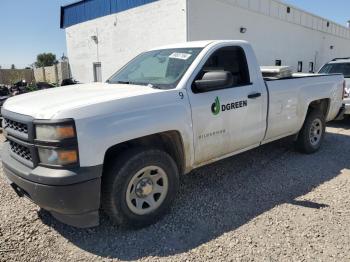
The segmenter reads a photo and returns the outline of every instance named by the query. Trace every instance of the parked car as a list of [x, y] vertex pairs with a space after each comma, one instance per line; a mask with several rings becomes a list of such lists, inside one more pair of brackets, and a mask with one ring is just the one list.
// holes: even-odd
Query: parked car
[[15, 95], [23, 94], [34, 91], [40, 90], [57, 87], [55, 85], [45, 82], [36, 82], [38, 83], [28, 85], [28, 83], [27, 82], [23, 80], [24, 81], [20, 81], [14, 84], [10, 87], [10, 92], [12, 96], [17, 96]]
[[67, 79], [65, 79], [62, 81], [61, 86], [74, 85], [79, 83], [79, 82], [71, 78]]
[[116, 73], [105, 83], [93, 83], [41, 91], [8, 99], [2, 109], [6, 125], [7, 141], [3, 147], [2, 157], [4, 172], [12, 187], [19, 196], [26, 196], [64, 223], [79, 227], [91, 227], [99, 224], [99, 213], [102, 208], [115, 223], [135, 226], [145, 226], [155, 222], [168, 210], [176, 195], [179, 185], [179, 176], [196, 168], [245, 151], [284, 137], [294, 135], [298, 149], [307, 154], [318, 151], [325, 135], [326, 122], [335, 119], [342, 105], [344, 82], [343, 75], [329, 75], [281, 78], [263, 78], [252, 47], [246, 41], [205, 41], [179, 44], [151, 50], [138, 56]]
[[344, 114], [346, 115], [350, 115], [350, 57], [346, 58], [336, 58], [334, 59], [330, 62], [326, 64], [320, 69], [318, 73], [321, 74], [330, 74], [339, 73], [344, 75], [346, 82], [345, 94], [344, 103], [345, 109]]
[[45, 82], [37, 82], [36, 84], [36, 88], [39, 90], [47, 89], [50, 88], [54, 88], [55, 86], [55, 85]]
[[0, 86], [0, 97], [7, 97], [11, 94], [10, 93], [9, 89], [5, 86]]
[[[5, 86], [0, 86], [0, 110], [1, 110], [3, 103], [10, 97], [10, 93], [9, 89]], [[2, 116], [0, 112], [0, 127], [2, 127]]]
[[30, 90], [27, 89], [28, 85], [28, 83], [24, 80], [20, 81], [19, 81], [14, 84], [10, 87], [10, 92], [12, 96], [26, 93]]

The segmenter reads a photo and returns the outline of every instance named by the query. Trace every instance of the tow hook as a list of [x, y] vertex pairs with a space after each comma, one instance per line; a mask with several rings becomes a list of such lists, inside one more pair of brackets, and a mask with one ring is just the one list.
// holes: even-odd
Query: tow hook
[[24, 197], [25, 194], [24, 193], [22, 189], [15, 185], [16, 184], [11, 183], [10, 185], [18, 196], [19, 197]]

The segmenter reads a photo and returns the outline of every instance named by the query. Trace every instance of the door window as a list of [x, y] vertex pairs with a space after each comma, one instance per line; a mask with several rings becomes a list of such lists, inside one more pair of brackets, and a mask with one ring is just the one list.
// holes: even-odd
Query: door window
[[301, 61], [298, 62], [298, 66], [297, 70], [298, 72], [302, 72], [303, 70], [303, 62]]
[[[249, 70], [246, 57], [244, 51], [241, 47], [224, 47], [214, 52], [209, 58], [198, 75], [195, 80], [202, 79], [205, 73], [209, 72], [222, 71], [230, 72], [233, 77], [233, 87], [243, 86], [246, 85], [251, 85], [250, 81]], [[199, 92], [193, 84], [192, 87], [195, 94]], [[223, 88], [217, 88], [218, 90]]]
[[102, 76], [101, 63], [94, 63], [93, 66], [94, 82], [102, 82]]
[[314, 62], [310, 62], [309, 65], [309, 73], [314, 73]]

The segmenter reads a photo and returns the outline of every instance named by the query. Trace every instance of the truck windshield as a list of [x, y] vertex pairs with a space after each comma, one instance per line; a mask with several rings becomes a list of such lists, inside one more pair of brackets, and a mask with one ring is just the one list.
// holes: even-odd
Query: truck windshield
[[350, 63], [330, 63], [332, 64], [327, 64], [323, 67], [320, 69], [319, 73], [324, 74], [331, 74], [338, 73], [343, 74], [345, 78], [350, 78]]
[[157, 88], [168, 89], [175, 88], [185, 73], [198, 55], [202, 50], [202, 48], [183, 48], [179, 49], [168, 49], [151, 51], [143, 53], [135, 58], [111, 77], [107, 82], [112, 83], [132, 84], [139, 85], [151, 85]]

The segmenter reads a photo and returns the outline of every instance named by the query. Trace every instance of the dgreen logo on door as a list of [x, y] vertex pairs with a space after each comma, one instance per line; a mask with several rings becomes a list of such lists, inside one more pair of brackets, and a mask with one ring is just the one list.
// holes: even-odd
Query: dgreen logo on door
[[219, 97], [216, 97], [215, 101], [212, 105], [211, 108], [211, 112], [212, 110], [213, 115], [218, 115], [220, 112], [221, 108], [220, 104]]

